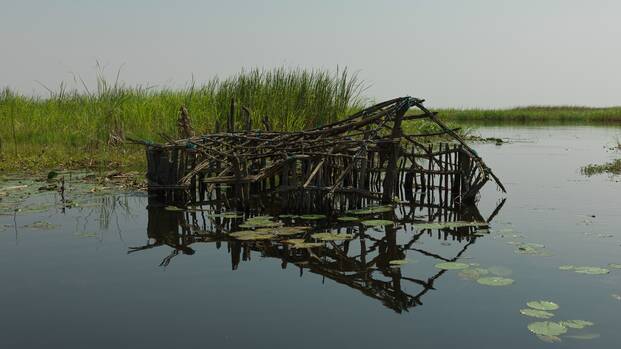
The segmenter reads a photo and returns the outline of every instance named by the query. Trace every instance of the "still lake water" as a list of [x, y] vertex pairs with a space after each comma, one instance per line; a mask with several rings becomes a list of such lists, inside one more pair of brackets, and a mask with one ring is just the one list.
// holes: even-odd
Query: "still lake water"
[[[394, 348], [401, 347], [440, 348], [456, 346], [464, 348], [526, 348], [547, 347], [582, 348], [618, 348], [621, 342], [621, 301], [613, 296], [621, 294], [621, 270], [611, 269], [607, 275], [587, 275], [558, 269], [563, 264], [606, 267], [610, 263], [621, 263], [621, 183], [604, 175], [586, 178], [577, 171], [582, 165], [607, 161], [614, 155], [604, 149], [621, 129], [573, 126], [528, 128], [522, 127], [480, 128], [482, 136], [509, 138], [514, 142], [500, 146], [479, 143], [474, 147], [506, 185], [509, 194], [500, 194], [491, 182], [483, 189], [478, 207], [483, 217], [488, 217], [502, 198], [508, 199], [491, 224], [491, 233], [472, 240], [455, 240], [442, 234], [422, 234], [404, 255], [392, 254], [378, 240], [382, 231], [370, 233], [368, 245], [379, 244], [377, 269], [365, 273], [366, 283], [342, 260], [322, 270], [302, 268], [262, 253], [220, 243], [198, 242], [174, 249], [179, 239], [169, 238], [172, 225], [160, 223], [165, 212], [146, 212], [147, 197], [143, 194], [104, 198], [103, 206], [0, 217], [0, 348]], [[545, 343], [527, 330], [528, 324], [539, 320], [523, 316], [518, 311], [534, 300], [549, 300], [561, 305], [550, 321], [579, 319], [594, 322], [594, 326], [579, 330], [570, 328], [559, 343]], [[467, 278], [457, 270], [442, 272], [434, 266], [442, 255], [449, 260], [460, 254], [459, 262], [480, 264], [476, 266], [516, 281], [505, 287], [487, 287]], [[403, 257], [410, 261], [395, 272], [386, 272], [384, 255], [389, 259]], [[416, 234], [405, 227], [393, 234], [398, 244], [406, 244]], [[535, 255], [515, 253], [518, 244], [538, 243]], [[48, 230], [26, 227], [36, 221], [49, 222]], [[59, 200], [51, 193], [33, 199], [41, 202]], [[353, 240], [348, 254], [355, 255], [363, 247]], [[431, 289], [415, 281], [435, 278]]]

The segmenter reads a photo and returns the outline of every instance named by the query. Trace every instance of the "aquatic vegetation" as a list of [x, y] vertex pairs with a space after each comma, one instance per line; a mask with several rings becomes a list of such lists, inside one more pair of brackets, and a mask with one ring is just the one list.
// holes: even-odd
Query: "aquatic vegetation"
[[473, 267], [465, 269], [459, 271], [458, 276], [459, 276], [464, 279], [475, 281], [482, 277], [483, 276], [489, 274], [489, 270], [482, 268], [471, 268]]
[[303, 239], [290, 239], [282, 241], [285, 243], [291, 245], [291, 248], [298, 249], [303, 249], [320, 247], [324, 245], [323, 243], [315, 242], [307, 242]]
[[562, 340], [560, 337], [556, 336], [543, 335], [537, 334], [536, 337], [540, 340], [547, 343], [553, 344], [562, 342]]
[[343, 217], [338, 217], [337, 220], [343, 222], [355, 222], [359, 221], [359, 218], [355, 217], [347, 216], [341, 216]]
[[50, 230], [59, 227], [59, 225], [57, 225], [42, 221], [35, 221], [35, 222], [22, 226], [25, 228], [37, 229], [44, 230]]
[[412, 224], [413, 228], [421, 230], [424, 229], [450, 229], [464, 227], [478, 227], [487, 226], [487, 222], [463, 222], [457, 221], [455, 222], [442, 222], [418, 223]]
[[545, 250], [545, 246], [541, 244], [533, 243], [526, 243], [524, 244], [518, 244], [517, 249], [516, 248], [515, 253], [524, 255], [541, 256], [552, 256], [549, 252]]
[[319, 220], [326, 219], [327, 217], [326, 215], [320, 214], [304, 214], [306, 215], [301, 215], [300, 218], [304, 220]]
[[575, 267], [573, 270], [577, 273], [581, 274], [596, 275], [602, 275], [607, 274], [611, 271], [609, 269], [598, 267], [582, 266], [584, 267]]
[[577, 329], [584, 329], [582, 328], [593, 326], [594, 324], [593, 322], [582, 320], [566, 320], [564, 321], [560, 321], [560, 324], [568, 328]]
[[310, 229], [310, 227], [300, 226], [288, 226], [290, 227], [283, 226], [278, 227], [269, 228], [261, 228], [256, 230], [256, 232], [263, 233], [273, 234], [278, 236], [282, 236], [297, 235], [304, 233]]
[[621, 264], [615, 263], [610, 263], [609, 265], [608, 263], [608, 267], [612, 269], [621, 269]]
[[560, 267], [559, 265], [559, 270], [561, 270], [566, 271], [575, 269], [575, 266], [573, 265], [561, 265]]
[[283, 215], [278, 215], [279, 218], [289, 219], [293, 219], [301, 217], [299, 215], [291, 214], [281, 214]]
[[379, 219], [377, 220], [367, 220], [360, 222], [365, 226], [373, 227], [388, 226], [393, 226], [394, 224], [394, 222], [389, 220], [383, 220]]
[[477, 280], [477, 283], [488, 286], [506, 286], [510, 285], [514, 283], [514, 280], [509, 278], [499, 277], [484, 277]]
[[185, 211], [185, 209], [175, 206], [169, 206], [171, 205], [164, 207], [164, 210], [169, 211]]
[[509, 276], [514, 272], [510, 269], [505, 267], [499, 266], [492, 266], [487, 269], [490, 273], [496, 276], [507, 277], [505, 276]]
[[365, 208], [347, 211], [346, 213], [348, 214], [359, 215], [366, 215], [384, 213], [389, 212], [393, 212], [394, 208], [391, 206], [371, 206]]
[[83, 233], [79, 233], [73, 234], [76, 236], [82, 238], [90, 238], [97, 237], [97, 234], [93, 232], [81, 232]]
[[548, 319], [553, 318], [554, 314], [543, 310], [539, 310], [527, 308], [525, 309], [520, 309], [520, 313], [523, 315], [536, 318], [544, 319]]
[[549, 301], [539, 300], [541, 301], [531, 301], [527, 302], [527, 306], [533, 309], [545, 311], [550, 311], [559, 309], [559, 305], [553, 302]]
[[581, 173], [589, 177], [595, 175], [606, 173], [614, 175], [618, 175], [621, 174], [621, 159], [616, 159], [604, 164], [590, 164], [585, 166], [580, 169]]
[[469, 265], [465, 263], [455, 262], [441, 262], [441, 263], [434, 264], [436, 268], [446, 270], [460, 270], [469, 268]]
[[246, 228], [244, 229], [251, 228], [251, 229], [258, 228], [265, 228], [278, 227], [284, 224], [282, 222], [278, 222], [272, 221], [273, 217], [269, 216], [257, 216], [246, 220], [246, 221], [238, 226], [241, 228]]
[[404, 265], [409, 263], [410, 262], [406, 259], [403, 259], [399, 260], [393, 260], [389, 261], [389, 264], [392, 266], [399, 266]]
[[547, 336], [558, 336], [566, 333], [568, 328], [559, 323], [547, 321], [542, 322], [535, 322], [528, 325], [528, 329], [533, 333], [538, 335]]
[[248, 230], [244, 231], [239, 231], [228, 234], [238, 240], [244, 240], [242, 241], [251, 240], [268, 240], [274, 238], [275, 236], [274, 234], [264, 233], [255, 231]]
[[342, 233], [316, 233], [311, 235], [312, 238], [317, 240], [326, 241], [338, 241], [354, 239], [352, 234]]

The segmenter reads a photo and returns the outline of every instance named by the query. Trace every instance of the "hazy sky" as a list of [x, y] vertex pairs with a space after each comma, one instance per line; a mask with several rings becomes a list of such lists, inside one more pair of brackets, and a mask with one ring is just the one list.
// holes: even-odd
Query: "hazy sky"
[[73, 75], [79, 75], [91, 84], [96, 73], [96, 61], [102, 62], [111, 78], [122, 65], [121, 79], [128, 84], [183, 86], [194, 77], [198, 83], [216, 75], [225, 76], [238, 72], [242, 68], [284, 66], [331, 69], [346, 66], [371, 85], [365, 94], [375, 99], [406, 95], [426, 98], [430, 107], [499, 107], [536, 104], [621, 105], [621, 0], [386, 0], [382, 1], [348, 0], [265, 1], [133, 0], [0, 0], [0, 87], [8, 86], [28, 94], [46, 92], [36, 81], [55, 89], [63, 80], [73, 86]]

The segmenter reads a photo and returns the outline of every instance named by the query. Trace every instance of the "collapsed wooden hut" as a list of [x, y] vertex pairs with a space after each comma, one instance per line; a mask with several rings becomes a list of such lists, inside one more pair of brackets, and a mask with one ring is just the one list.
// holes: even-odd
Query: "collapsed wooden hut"
[[[145, 143], [148, 167], [147, 176], [149, 190], [163, 202], [176, 204], [220, 202], [230, 208], [245, 208], [262, 199], [280, 203], [283, 208], [314, 210], [331, 208], [344, 209], [376, 202], [388, 203], [397, 200], [410, 199], [420, 193], [434, 192], [446, 204], [472, 202], [481, 188], [491, 179], [504, 191], [503, 185], [472, 148], [468, 146], [460, 136], [441, 121], [436, 114], [423, 106], [423, 100], [411, 97], [400, 97], [374, 105], [337, 122], [304, 131], [284, 132], [271, 130], [268, 117], [263, 118], [262, 130], [253, 128], [248, 109], [244, 108], [243, 130], [235, 130], [234, 107], [228, 117], [226, 131], [168, 141], [164, 144]], [[409, 134], [402, 129], [406, 120], [427, 120], [436, 125], [436, 132]], [[441, 143], [428, 141], [439, 136], [449, 136]], [[187, 123], [182, 119], [179, 126], [187, 127]]]

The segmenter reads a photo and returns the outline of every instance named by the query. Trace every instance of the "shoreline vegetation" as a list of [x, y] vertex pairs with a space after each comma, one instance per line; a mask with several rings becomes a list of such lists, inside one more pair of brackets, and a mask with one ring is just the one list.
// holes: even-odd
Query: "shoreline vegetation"
[[[96, 87], [90, 90], [85, 84], [82, 90], [68, 90], [62, 85], [47, 97], [23, 96], [6, 87], [0, 94], [0, 174], [14, 172], [37, 172], [65, 169], [90, 169], [104, 173], [111, 170], [142, 171], [145, 165], [144, 148], [123, 142], [128, 138], [162, 142], [168, 137], [179, 137], [178, 119], [181, 105], [187, 108], [194, 131], [198, 134], [224, 130], [231, 107], [231, 100], [235, 102], [236, 130], [243, 127], [243, 106], [250, 114], [254, 129], [263, 129], [263, 117], [268, 116], [272, 129], [291, 131], [314, 127], [336, 121], [373, 103], [361, 97], [367, 85], [346, 69], [332, 73], [322, 70], [276, 68], [271, 70], [256, 69], [245, 71], [225, 79], [215, 78], [199, 86], [194, 83], [183, 89], [158, 89], [138, 86], [130, 87], [116, 81], [111, 82], [98, 73]], [[465, 109], [438, 109], [430, 107], [454, 127], [464, 125], [460, 134], [468, 136], [471, 124], [519, 124], [554, 123], [621, 124], [621, 107], [601, 108], [571, 107], [529, 107], [499, 110]], [[435, 131], [430, 125], [419, 122], [409, 122], [404, 125], [405, 131], [414, 133]]]

